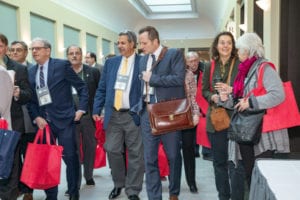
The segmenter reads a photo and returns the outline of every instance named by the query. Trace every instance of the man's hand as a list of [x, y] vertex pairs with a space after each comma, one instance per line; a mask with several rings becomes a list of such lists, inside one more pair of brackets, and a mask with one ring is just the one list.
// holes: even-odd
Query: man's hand
[[13, 96], [15, 99], [19, 99], [20, 95], [20, 90], [19, 86], [14, 86]]
[[45, 119], [41, 117], [37, 117], [36, 119], [35, 117], [35, 121], [39, 129], [44, 129], [47, 124], [48, 124], [46, 120]]
[[99, 121], [97, 120], [103, 121], [104, 120], [104, 116], [102, 114], [101, 116], [97, 114], [95, 114], [92, 116], [94, 121]]
[[80, 121], [81, 118], [84, 113], [81, 111], [76, 111], [74, 121]]
[[145, 82], [149, 82], [151, 77], [152, 73], [151, 71], [143, 71], [142, 74], [142, 78]]

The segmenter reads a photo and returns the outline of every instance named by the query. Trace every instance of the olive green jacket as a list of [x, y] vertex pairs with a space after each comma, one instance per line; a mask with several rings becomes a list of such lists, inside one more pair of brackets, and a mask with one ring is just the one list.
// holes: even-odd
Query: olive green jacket
[[[211, 111], [211, 106], [217, 106], [211, 100], [211, 96], [217, 92], [214, 89], [214, 81], [215, 77], [220, 77], [221, 75], [221, 71], [220, 67], [221, 65], [219, 61], [215, 61], [215, 66], [212, 78], [212, 80], [210, 80], [211, 61], [205, 65], [202, 86], [202, 94], [204, 98], [208, 101], [210, 105], [206, 116], [206, 128], [207, 132], [213, 133], [215, 131], [211, 123], [210, 115]], [[230, 80], [230, 86], [232, 86], [238, 71], [238, 66], [240, 62], [239, 61], [237, 57], [234, 62], [235, 62], [233, 66], [232, 72]], [[222, 82], [226, 83], [229, 73], [231, 63], [233, 59], [230, 59], [225, 65], [225, 72], [223, 77], [222, 78]], [[232, 111], [227, 109], [227, 112], [230, 117], [232, 113]], [[210, 86], [212, 83], [212, 87], [213, 91], [211, 91], [211, 87]]]

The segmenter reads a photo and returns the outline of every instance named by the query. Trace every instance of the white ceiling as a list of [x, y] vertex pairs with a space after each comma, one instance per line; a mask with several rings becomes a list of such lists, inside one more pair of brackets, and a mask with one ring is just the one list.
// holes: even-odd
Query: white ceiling
[[147, 25], [151, 25], [157, 28], [160, 34], [160, 38], [163, 40], [176, 39], [200, 39], [213, 38], [220, 29], [221, 22], [224, 16], [227, 5], [230, 0], [195, 0], [195, 8], [198, 13], [198, 17], [194, 18], [174, 19], [148, 19], [143, 15], [127, 0], [51, 0], [96, 22], [117, 33], [124, 30], [132, 30], [138, 32], [139, 29]]

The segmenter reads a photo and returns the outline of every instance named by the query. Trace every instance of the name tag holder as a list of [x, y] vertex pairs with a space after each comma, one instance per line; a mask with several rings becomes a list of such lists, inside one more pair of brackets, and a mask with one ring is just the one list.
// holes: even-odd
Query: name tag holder
[[37, 97], [39, 102], [39, 106], [43, 106], [46, 105], [53, 103], [52, 102], [51, 96], [49, 90], [47, 86], [46, 86], [42, 88], [36, 88]]
[[115, 85], [114, 89], [121, 90], [123, 91], [126, 90], [129, 80], [129, 76], [125, 75], [122, 75], [118, 74]]

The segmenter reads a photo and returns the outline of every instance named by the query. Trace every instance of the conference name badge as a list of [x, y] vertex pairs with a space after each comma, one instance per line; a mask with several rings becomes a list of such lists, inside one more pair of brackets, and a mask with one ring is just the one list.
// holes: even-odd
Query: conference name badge
[[122, 75], [118, 75], [117, 78], [115, 85], [115, 88], [113, 89], [122, 90], [122, 91], [126, 90], [128, 84], [129, 78], [129, 76]]
[[47, 86], [46, 86], [42, 88], [37, 88], [36, 91], [39, 103], [39, 106], [43, 106], [49, 104], [53, 103], [52, 102], [51, 96], [49, 90]]

